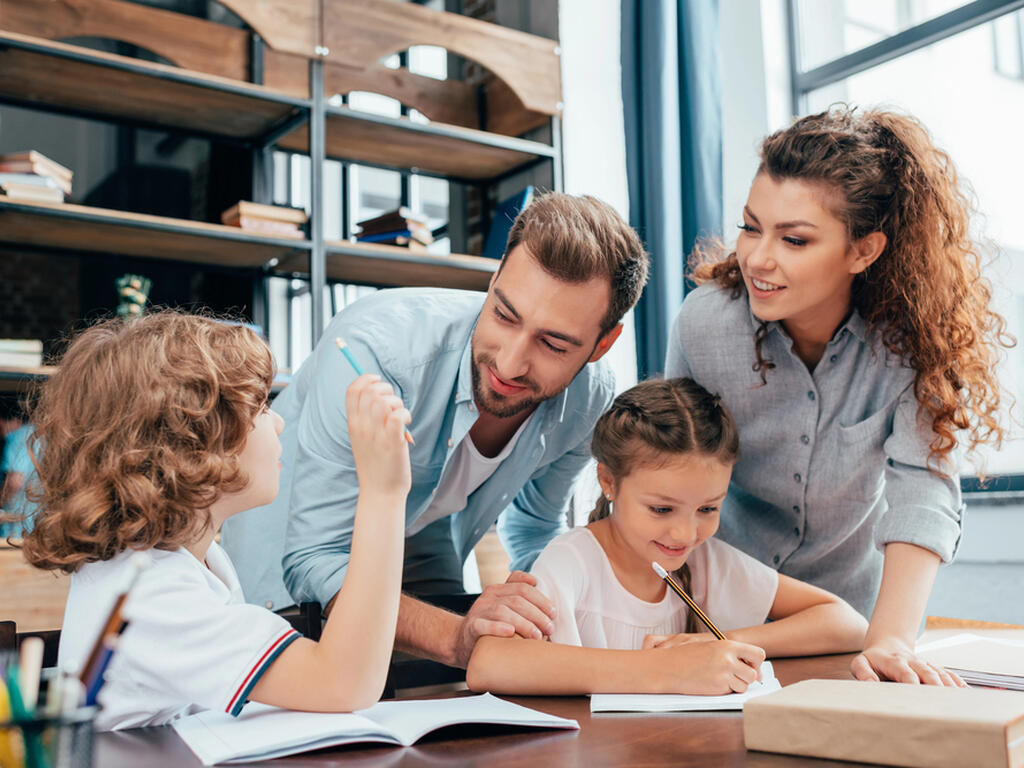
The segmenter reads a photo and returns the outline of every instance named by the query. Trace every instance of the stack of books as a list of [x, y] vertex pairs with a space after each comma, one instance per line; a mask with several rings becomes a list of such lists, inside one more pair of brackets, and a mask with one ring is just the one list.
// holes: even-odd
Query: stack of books
[[359, 231], [357, 235], [357, 242], [384, 244], [409, 248], [416, 250], [426, 250], [426, 246], [433, 242], [433, 235], [424, 215], [415, 213], [404, 206], [375, 217], [358, 222]]
[[31, 339], [0, 339], [0, 366], [10, 368], [36, 368], [42, 365], [43, 344], [41, 340]]
[[240, 201], [221, 214], [221, 220], [225, 225], [237, 227], [249, 231], [268, 235], [301, 239], [306, 236], [301, 226], [308, 220], [305, 211], [291, 207], [261, 204], [248, 201]]
[[8, 199], [35, 202], [63, 202], [66, 195], [71, 195], [73, 172], [37, 151], [31, 150], [0, 155], [0, 190]]

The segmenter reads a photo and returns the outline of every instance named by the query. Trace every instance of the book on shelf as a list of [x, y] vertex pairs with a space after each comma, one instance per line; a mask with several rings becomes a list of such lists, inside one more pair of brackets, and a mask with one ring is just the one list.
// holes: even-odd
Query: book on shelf
[[42, 366], [43, 350], [43, 344], [41, 340], [33, 339], [0, 339], [0, 366], [15, 368], [36, 368]]
[[240, 201], [221, 213], [221, 220], [225, 225], [238, 225], [235, 223], [244, 217], [248, 219], [260, 219], [290, 223], [294, 225], [303, 225], [307, 220], [307, 215], [304, 210], [290, 207], [257, 203], [249, 201]]
[[406, 228], [396, 230], [370, 234], [357, 234], [357, 241], [362, 242], [405, 245], [414, 242], [426, 246], [433, 242], [433, 238], [429, 230], [416, 230]]
[[59, 183], [51, 177], [32, 173], [0, 172], [0, 184], [11, 183], [49, 188], [53, 189], [64, 190]]
[[1024, 695], [1011, 691], [882, 682], [813, 679], [802, 681], [746, 702], [742, 715], [746, 749], [840, 760], [926, 768], [960, 768], [970, 766], [1017, 768], [1024, 765]]
[[356, 223], [359, 235], [370, 235], [407, 229], [413, 231], [430, 232], [425, 214], [415, 212], [404, 205], [396, 209]]
[[472, 724], [563, 729], [578, 729], [578, 722], [530, 709], [487, 694], [431, 700], [384, 701], [360, 712], [335, 714], [290, 711], [256, 703], [249, 703], [237, 719], [222, 712], [207, 710], [175, 721], [172, 725], [184, 742], [205, 765], [265, 760], [322, 748], [358, 743], [410, 746], [429, 733], [451, 725]]
[[512, 196], [501, 202], [497, 207], [493, 216], [482, 253], [485, 258], [499, 259], [503, 258], [509, 233], [518, 214], [532, 202], [534, 195], [534, 187], [529, 185]]
[[32, 202], [64, 202], [64, 192], [60, 189], [34, 184], [29, 184], [10, 181], [0, 183], [0, 189], [8, 199]]
[[296, 224], [283, 221], [250, 216], [242, 216], [231, 219], [226, 225], [236, 227], [248, 231], [277, 236], [288, 237], [300, 239], [305, 237], [304, 231]]
[[50, 179], [66, 194], [71, 194], [73, 172], [39, 152], [34, 150], [20, 152], [0, 154], [0, 173], [11, 173], [32, 174]]

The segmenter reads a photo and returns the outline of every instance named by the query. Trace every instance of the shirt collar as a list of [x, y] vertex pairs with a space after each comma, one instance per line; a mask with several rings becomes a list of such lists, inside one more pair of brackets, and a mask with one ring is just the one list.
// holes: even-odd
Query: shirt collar
[[456, 404], [460, 404], [472, 401], [473, 397], [472, 372], [473, 363], [472, 356], [472, 339], [473, 331], [471, 330], [469, 337], [467, 341], [460, 361], [455, 399]]
[[[858, 310], [854, 309], [846, 320], [838, 329], [829, 343], [833, 343], [840, 339], [847, 332], [851, 333], [864, 343], [868, 343], [868, 328], [866, 322]], [[777, 332], [788, 340], [789, 336], [778, 321], [771, 321], [766, 324], [766, 336], [773, 332]], [[752, 331], [756, 331], [761, 322], [749, 307], [749, 299], [747, 301]]]

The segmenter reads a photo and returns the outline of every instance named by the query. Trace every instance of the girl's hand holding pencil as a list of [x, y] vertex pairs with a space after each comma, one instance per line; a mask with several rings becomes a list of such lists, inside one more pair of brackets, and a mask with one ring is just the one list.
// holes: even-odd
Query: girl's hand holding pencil
[[655, 658], [664, 675], [662, 681], [665, 693], [681, 693], [707, 695], [721, 695], [733, 692], [744, 693], [751, 683], [760, 679], [760, 667], [766, 656], [763, 649], [746, 643], [713, 639], [709, 642], [691, 642], [671, 647], [654, 649], [654, 653], [643, 655], [646, 660]]
[[405, 435], [405, 427], [411, 420], [411, 415], [390, 385], [375, 374], [363, 374], [350, 385], [346, 394], [346, 404], [351, 445], [360, 489], [382, 494], [400, 494], [403, 499], [411, 487], [411, 474], [408, 444]]

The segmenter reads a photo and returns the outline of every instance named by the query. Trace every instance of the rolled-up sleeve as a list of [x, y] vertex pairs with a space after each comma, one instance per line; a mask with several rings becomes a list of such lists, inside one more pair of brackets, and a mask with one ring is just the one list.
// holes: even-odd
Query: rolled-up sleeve
[[892, 431], [882, 446], [886, 457], [885, 492], [888, 509], [879, 520], [875, 530], [875, 544], [881, 549], [890, 542], [910, 543], [935, 552], [945, 563], [952, 560], [959, 545], [962, 529], [963, 508], [957, 469], [956, 450], [939, 465], [929, 467], [930, 444], [934, 436], [930, 416], [919, 404], [911, 385], [903, 392], [895, 410]]

